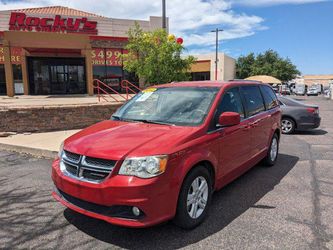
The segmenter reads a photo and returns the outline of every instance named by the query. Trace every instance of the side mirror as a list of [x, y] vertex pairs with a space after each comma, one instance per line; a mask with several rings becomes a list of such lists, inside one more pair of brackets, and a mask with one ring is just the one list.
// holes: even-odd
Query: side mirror
[[240, 114], [235, 112], [223, 112], [219, 117], [218, 125], [224, 127], [238, 125], [240, 122]]

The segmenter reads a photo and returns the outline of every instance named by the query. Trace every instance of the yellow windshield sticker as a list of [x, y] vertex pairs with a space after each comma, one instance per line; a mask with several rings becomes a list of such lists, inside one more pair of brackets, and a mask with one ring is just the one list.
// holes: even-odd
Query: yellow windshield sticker
[[158, 89], [155, 88], [148, 88], [144, 90], [141, 92], [146, 93], [154, 92]]

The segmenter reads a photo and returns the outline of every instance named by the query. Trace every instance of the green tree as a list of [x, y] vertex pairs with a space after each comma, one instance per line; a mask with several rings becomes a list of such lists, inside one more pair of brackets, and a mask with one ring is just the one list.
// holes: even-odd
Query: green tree
[[242, 79], [246, 78], [250, 76], [259, 75], [269, 75], [277, 78], [283, 82], [286, 82], [295, 78], [300, 72], [295, 65], [291, 62], [289, 58], [284, 58], [280, 57], [276, 51], [270, 50], [265, 51], [267, 52], [260, 53], [256, 56], [252, 53], [246, 56], [242, 56], [237, 59], [236, 66], [236, 73], [237, 77]]
[[147, 84], [160, 84], [175, 81], [189, 80], [190, 76], [189, 70], [192, 64], [195, 60], [194, 56], [182, 57], [180, 56], [184, 49], [183, 45], [179, 44], [174, 40], [169, 40], [167, 32], [163, 29], [159, 29], [151, 32], [144, 32], [137, 23], [133, 28], [130, 29], [128, 33], [129, 37], [129, 41], [125, 48], [128, 50], [128, 54], [121, 55], [124, 62], [124, 68], [129, 72], [135, 73], [137, 77], [142, 80]]

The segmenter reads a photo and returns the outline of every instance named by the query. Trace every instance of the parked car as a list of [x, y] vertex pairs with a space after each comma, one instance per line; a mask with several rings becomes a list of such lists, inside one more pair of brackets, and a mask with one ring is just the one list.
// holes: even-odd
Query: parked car
[[290, 95], [291, 93], [291, 91], [289, 87], [287, 86], [289, 85], [280, 85], [279, 92], [280, 94], [285, 95]]
[[310, 86], [312, 87], [308, 88], [307, 93], [306, 92], [307, 96], [318, 96], [319, 92], [318, 88], [316, 87], [318, 86]]
[[317, 82], [314, 86], [316, 87], [319, 95], [323, 94], [324, 90], [323, 84], [318, 84]]
[[307, 86], [304, 84], [296, 84], [295, 87], [295, 93], [296, 95], [300, 95], [304, 96], [306, 94], [307, 90]]
[[197, 226], [204, 220], [211, 202], [213, 190], [217, 190], [229, 183], [262, 160], [268, 166], [274, 165], [278, 157], [281, 120], [281, 113], [277, 98], [270, 86], [258, 82], [238, 81], [228, 82], [184, 82], [161, 85], [143, 90], [120, 108], [109, 120], [98, 123], [81, 131], [65, 140], [52, 166], [52, 176], [55, 186], [53, 196], [64, 205], [77, 212], [115, 224], [130, 227], [146, 227], [172, 219], [178, 226], [189, 229]]
[[277, 84], [273, 84], [272, 86], [272, 90], [273, 89], [275, 93], [279, 93], [279, 85]]
[[281, 123], [282, 127], [282, 133], [286, 134], [290, 134], [297, 130], [306, 130], [318, 128], [320, 125], [321, 119], [319, 115], [319, 107], [315, 105], [308, 105], [287, 97], [278, 96], [278, 98], [282, 112], [282, 119]]
[[325, 98], [329, 98], [330, 100], [331, 96], [331, 90], [329, 88], [325, 88], [327, 89], [324, 89], [324, 94]]

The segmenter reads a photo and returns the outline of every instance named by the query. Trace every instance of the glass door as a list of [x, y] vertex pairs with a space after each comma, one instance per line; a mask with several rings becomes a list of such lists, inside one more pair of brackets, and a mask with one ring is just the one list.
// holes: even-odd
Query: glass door
[[6, 82], [5, 73], [4, 64], [0, 64], [0, 95], [6, 95]]
[[30, 94], [43, 95], [51, 95], [74, 94], [85, 94], [86, 92], [85, 67], [83, 58], [29, 58], [29, 74]]
[[83, 65], [69, 65], [67, 71], [68, 73], [67, 78], [68, 76], [67, 87], [67, 92], [72, 94], [73, 93], [81, 93], [81, 94], [85, 93], [86, 88], [85, 77], [85, 70]]
[[50, 76], [51, 87], [51, 91], [49, 91], [53, 94], [62, 94], [67, 93], [67, 88], [68, 74], [66, 71], [67, 67], [64, 65], [50, 65], [49, 68], [51, 72]]

